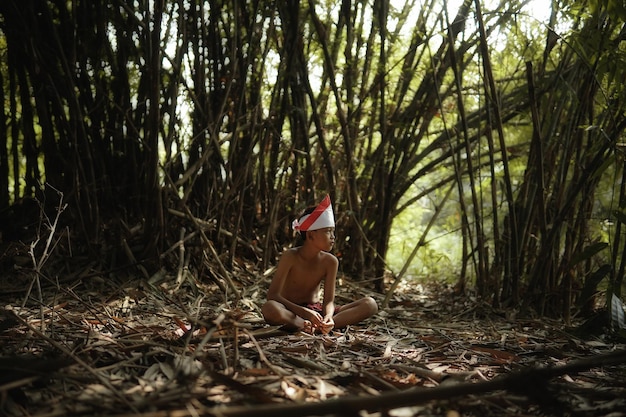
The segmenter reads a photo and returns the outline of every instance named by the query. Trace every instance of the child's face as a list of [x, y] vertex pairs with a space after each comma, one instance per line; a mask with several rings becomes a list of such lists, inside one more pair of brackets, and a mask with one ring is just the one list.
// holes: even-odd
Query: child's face
[[317, 243], [322, 250], [329, 251], [333, 247], [335, 239], [335, 227], [330, 227], [328, 228], [318, 229], [314, 231], [306, 232], [308, 233], [312, 233], [313, 240]]

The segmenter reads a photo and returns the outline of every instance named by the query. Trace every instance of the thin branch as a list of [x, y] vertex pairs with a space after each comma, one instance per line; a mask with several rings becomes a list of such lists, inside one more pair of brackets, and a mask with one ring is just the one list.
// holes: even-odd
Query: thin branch
[[[626, 349], [605, 354], [598, 355], [574, 361], [562, 366], [550, 367], [530, 367], [483, 382], [473, 383], [443, 384], [434, 388], [418, 388], [384, 393], [378, 396], [353, 396], [314, 403], [292, 403], [288, 404], [227, 407], [223, 406], [196, 410], [199, 416], [247, 417], [266, 417], [331, 415], [353, 415], [363, 410], [370, 412], [413, 406], [435, 400], [449, 400], [453, 398], [486, 393], [502, 390], [514, 392], [532, 397], [538, 390], [542, 390], [549, 380], [560, 376], [573, 374], [595, 368], [626, 363]], [[145, 413], [140, 417], [167, 417], [188, 416], [188, 411], [174, 410]], [[138, 414], [121, 414], [116, 417], [138, 417]]]

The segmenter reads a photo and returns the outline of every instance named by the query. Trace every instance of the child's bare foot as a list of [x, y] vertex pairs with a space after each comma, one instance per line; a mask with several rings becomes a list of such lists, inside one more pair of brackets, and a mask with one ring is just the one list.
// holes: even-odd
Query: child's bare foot
[[309, 334], [314, 334], [316, 330], [315, 326], [308, 320], [303, 319], [298, 317], [295, 323], [286, 324], [280, 327], [280, 331], [281, 330], [291, 333], [299, 332], [303, 332]]
[[300, 331], [305, 332], [303, 333], [314, 334], [315, 332], [315, 328], [312, 323], [308, 320], [304, 320], [304, 322], [302, 328], [300, 328]]

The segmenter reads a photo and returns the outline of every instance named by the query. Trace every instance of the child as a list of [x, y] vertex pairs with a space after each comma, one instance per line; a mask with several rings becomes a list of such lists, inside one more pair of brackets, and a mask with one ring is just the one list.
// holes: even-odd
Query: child
[[[308, 208], [299, 220], [294, 220], [293, 227], [305, 241], [301, 246], [287, 249], [282, 255], [267, 294], [267, 301], [262, 308], [263, 315], [268, 324], [281, 325], [290, 330], [299, 330], [312, 334], [318, 331], [326, 334], [334, 328], [342, 328], [363, 320], [377, 313], [378, 307], [373, 297], [366, 297], [342, 306], [334, 306], [336, 278], [338, 269], [338, 259], [329, 252], [333, 246], [335, 238], [335, 222], [330, 198], [328, 194], [318, 206]], [[318, 297], [322, 281], [324, 290], [322, 303]]]

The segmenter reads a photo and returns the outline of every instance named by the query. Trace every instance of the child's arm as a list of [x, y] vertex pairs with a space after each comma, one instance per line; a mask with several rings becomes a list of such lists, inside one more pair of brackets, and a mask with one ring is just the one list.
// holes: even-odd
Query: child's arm
[[327, 265], [324, 283], [323, 314], [323, 321], [322, 328], [324, 333], [328, 333], [334, 326], [334, 322], [333, 318], [335, 306], [334, 303], [336, 282], [336, 278], [338, 269], [338, 260], [334, 255], [328, 254], [325, 261]]
[[321, 326], [323, 319], [322, 315], [314, 311], [292, 302], [283, 296], [283, 288], [293, 264], [296, 262], [295, 252], [285, 252], [281, 257], [278, 264], [277, 269], [271, 282], [268, 290], [267, 297], [268, 300], [274, 300], [280, 303], [293, 313], [311, 322], [315, 326]]

